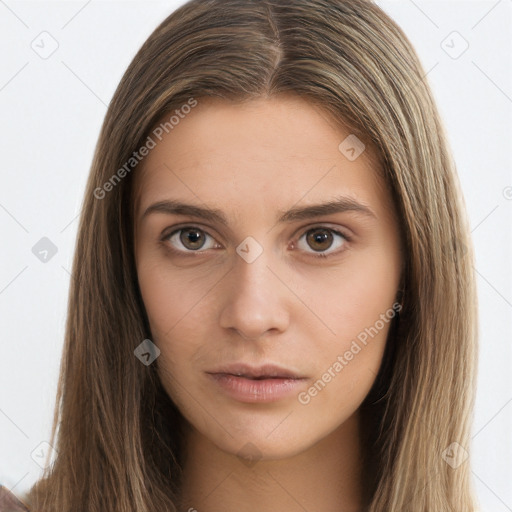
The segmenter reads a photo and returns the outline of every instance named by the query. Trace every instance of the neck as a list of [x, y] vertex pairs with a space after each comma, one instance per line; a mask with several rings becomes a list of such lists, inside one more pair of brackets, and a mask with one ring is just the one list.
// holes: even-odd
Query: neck
[[279, 510], [303, 512], [307, 510], [322, 512], [361, 512], [366, 501], [363, 486], [362, 446], [360, 432], [360, 416], [357, 412], [333, 432], [299, 454], [285, 459], [244, 461], [235, 454], [222, 451], [207, 438], [193, 428], [187, 431], [185, 438], [186, 454], [183, 469], [180, 511], [217, 512], [268, 512]]

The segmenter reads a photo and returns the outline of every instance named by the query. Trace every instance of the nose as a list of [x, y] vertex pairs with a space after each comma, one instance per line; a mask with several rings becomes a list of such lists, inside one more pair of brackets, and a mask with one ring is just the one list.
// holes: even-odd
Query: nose
[[245, 339], [256, 340], [264, 336], [269, 332], [279, 333], [285, 331], [289, 324], [289, 306], [292, 299], [290, 292], [283, 283], [284, 278], [272, 267], [276, 267], [267, 256], [267, 252], [265, 251], [254, 261], [249, 263], [236, 254], [234, 267], [223, 289], [222, 309], [220, 315], [220, 326], [225, 329], [234, 330]]

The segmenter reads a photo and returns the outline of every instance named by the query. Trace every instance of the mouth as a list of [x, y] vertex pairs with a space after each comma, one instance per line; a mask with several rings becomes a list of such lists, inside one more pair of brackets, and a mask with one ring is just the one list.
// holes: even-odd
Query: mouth
[[241, 377], [252, 380], [279, 379], [302, 379], [306, 377], [293, 370], [271, 364], [267, 364], [257, 367], [253, 367], [243, 364], [236, 364], [232, 365], [228, 365], [206, 373], [230, 375], [237, 377]]
[[233, 365], [217, 369], [211, 372], [206, 372], [227, 396], [240, 402], [249, 403], [261, 402], [260, 403], [274, 402], [290, 396], [302, 387], [306, 377], [295, 371], [273, 365], [265, 365], [258, 367], [249, 367], [245, 365]]
[[264, 375], [255, 377], [253, 376], [241, 374], [224, 374], [227, 375], [232, 375], [238, 377], [242, 377], [251, 380], [256, 380], [277, 379], [284, 379], [288, 377], [278, 376], [274, 376]]

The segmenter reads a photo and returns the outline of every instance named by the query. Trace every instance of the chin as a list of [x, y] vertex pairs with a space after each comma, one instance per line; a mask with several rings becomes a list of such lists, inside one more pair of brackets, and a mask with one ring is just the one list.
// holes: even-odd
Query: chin
[[260, 434], [259, 436], [254, 435], [242, 436], [238, 438], [222, 439], [219, 443], [215, 443], [219, 449], [230, 455], [237, 456], [243, 462], [247, 462], [248, 464], [252, 461], [278, 460], [290, 458], [297, 455], [306, 450], [310, 445], [304, 441], [297, 443], [291, 443], [285, 439], [281, 439], [273, 441]]
[[288, 419], [289, 411], [284, 410], [265, 418], [257, 417], [241, 419], [239, 414], [233, 422], [229, 421], [229, 415], [225, 415], [227, 428], [223, 428], [215, 422], [200, 422], [201, 428], [195, 426], [195, 430], [202, 436], [215, 445], [225, 453], [237, 456], [242, 459], [275, 460], [290, 458], [306, 450], [317, 443], [327, 432], [315, 431], [313, 425], [309, 425], [302, 422], [295, 424], [291, 420], [293, 412]]

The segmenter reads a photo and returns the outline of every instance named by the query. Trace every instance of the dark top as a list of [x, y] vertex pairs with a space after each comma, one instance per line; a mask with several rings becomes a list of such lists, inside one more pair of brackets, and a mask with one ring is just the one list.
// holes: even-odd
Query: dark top
[[11, 492], [5, 487], [0, 485], [0, 512], [29, 512], [28, 507], [24, 504]]

